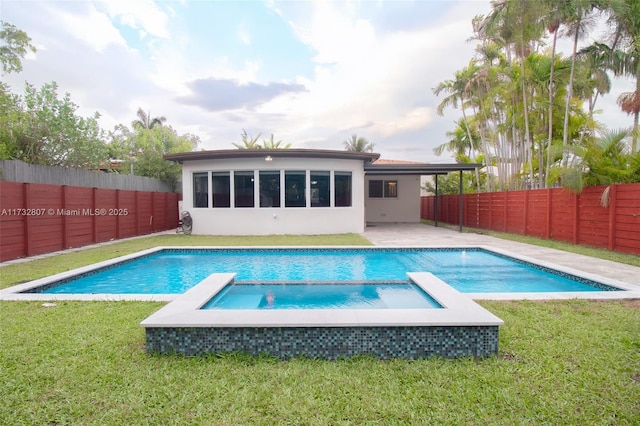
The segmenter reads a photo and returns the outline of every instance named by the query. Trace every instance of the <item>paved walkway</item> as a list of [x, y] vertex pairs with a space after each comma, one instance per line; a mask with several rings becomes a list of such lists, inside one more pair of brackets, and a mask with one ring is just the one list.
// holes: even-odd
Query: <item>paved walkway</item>
[[590, 274], [593, 274], [635, 286], [640, 292], [640, 267], [633, 266], [553, 249], [505, 240], [489, 236], [473, 233], [460, 233], [455, 230], [421, 224], [375, 224], [366, 228], [363, 236], [376, 245], [391, 246], [431, 246], [435, 247], [478, 246], [484, 246], [532, 258], [538, 261], [551, 263]]

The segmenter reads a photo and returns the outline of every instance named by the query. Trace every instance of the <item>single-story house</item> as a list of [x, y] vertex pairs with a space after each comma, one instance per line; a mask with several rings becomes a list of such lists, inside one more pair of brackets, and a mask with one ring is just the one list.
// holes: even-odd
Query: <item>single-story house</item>
[[311, 149], [231, 149], [187, 152], [165, 155], [165, 159], [182, 163], [183, 200], [182, 209], [189, 212], [193, 221], [193, 234], [228, 235], [310, 234], [362, 233], [367, 223], [393, 222], [397, 223], [420, 222], [420, 176], [475, 169], [478, 164], [435, 164], [380, 161], [378, 153]]

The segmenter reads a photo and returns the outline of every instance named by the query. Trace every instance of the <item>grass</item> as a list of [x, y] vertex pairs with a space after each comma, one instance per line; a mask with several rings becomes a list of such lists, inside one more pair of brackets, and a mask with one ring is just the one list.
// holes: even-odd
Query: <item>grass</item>
[[138, 323], [162, 305], [157, 303], [119, 302], [60, 302], [48, 308], [34, 302], [2, 302], [0, 313], [0, 395], [0, 424], [86, 424], [189, 424], [226, 425], [249, 424], [505, 424], [638, 424], [640, 420], [640, 308], [634, 301], [601, 302], [591, 301], [555, 301], [551, 302], [483, 302], [484, 306], [505, 320], [500, 336], [500, 356], [483, 360], [463, 359], [453, 360], [383, 361], [365, 357], [332, 361], [301, 359], [282, 361], [267, 357], [253, 358], [238, 354], [192, 358], [147, 355], [144, 350], [144, 334]]
[[[193, 424], [219, 425], [326, 424], [506, 424], [601, 424], [632, 425], [640, 423], [640, 301], [607, 301], [566, 300], [545, 302], [522, 301], [514, 302], [485, 301], [481, 304], [506, 322], [500, 331], [500, 355], [486, 359], [383, 361], [366, 357], [329, 361], [298, 358], [287, 361], [236, 354], [191, 358], [145, 354], [144, 330], [137, 324], [163, 304], [143, 302], [58, 302], [51, 308], [36, 302], [0, 302], [0, 424], [18, 425]], [[0, 268], [3, 287], [157, 245], [323, 245], [368, 243], [357, 236], [224, 238], [168, 235], [127, 241]]]

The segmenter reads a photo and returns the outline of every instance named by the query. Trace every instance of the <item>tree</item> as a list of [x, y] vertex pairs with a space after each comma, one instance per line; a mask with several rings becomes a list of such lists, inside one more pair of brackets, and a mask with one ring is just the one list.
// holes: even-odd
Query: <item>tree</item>
[[[438, 182], [438, 195], [444, 195], [459, 194], [460, 189], [459, 180], [459, 172], [454, 173], [449, 173], [445, 175], [437, 176]], [[480, 186], [474, 182], [473, 172], [464, 171], [463, 174], [463, 193], [467, 194], [470, 193], [475, 193], [475, 187]], [[435, 194], [435, 176], [433, 181], [427, 180], [422, 187], [427, 193]]]
[[176, 188], [181, 175], [181, 166], [177, 163], [166, 160], [162, 157], [166, 154], [192, 151], [198, 146], [200, 141], [197, 136], [189, 134], [180, 135], [170, 126], [163, 125], [149, 129], [137, 129], [134, 134], [134, 146], [136, 150], [135, 160], [133, 164], [133, 170], [136, 175], [149, 177], [161, 180]]
[[571, 61], [571, 69], [567, 91], [565, 109], [565, 114], [563, 132], [563, 155], [562, 164], [566, 167], [568, 160], [569, 130], [570, 110], [573, 94], [573, 88], [575, 72], [575, 67], [578, 55], [578, 41], [586, 36], [591, 28], [595, 25], [597, 15], [595, 11], [600, 8], [600, 1], [594, 0], [574, 0], [569, 2], [569, 6], [566, 17], [566, 35], [573, 37], [573, 43]]
[[109, 134], [110, 142], [107, 147], [111, 158], [124, 160], [124, 170], [129, 170], [133, 174], [162, 180], [170, 185], [175, 189], [181, 174], [181, 166], [177, 163], [168, 161], [163, 158], [165, 154], [190, 151], [195, 150], [201, 141], [197, 136], [189, 134], [180, 135], [170, 126], [164, 125], [147, 128], [137, 125], [131, 129], [121, 124], [115, 127]]
[[243, 132], [241, 134], [241, 139], [242, 143], [238, 144], [239, 143], [231, 143], [238, 149], [262, 149], [262, 147], [259, 143], [258, 140], [261, 134], [251, 138], [243, 128]]
[[584, 146], [576, 146], [572, 147], [573, 154], [579, 159], [571, 169], [564, 169], [563, 186], [567, 187], [576, 192], [580, 192], [584, 186], [601, 185], [609, 185], [619, 183], [627, 183], [640, 182], [640, 152], [632, 153], [629, 148], [630, 130], [624, 129], [620, 130], [607, 131], [598, 138], [587, 140]]
[[0, 61], [2, 68], [3, 74], [22, 71], [22, 59], [29, 51], [35, 53], [36, 49], [31, 43], [31, 39], [27, 33], [4, 21], [0, 21], [2, 28], [0, 31]]
[[151, 113], [145, 113], [140, 107], [137, 112], [138, 119], [132, 122], [132, 126], [135, 130], [136, 128], [147, 129], [152, 129], [157, 126], [162, 126], [167, 119], [163, 116], [151, 118]]
[[16, 159], [18, 156], [17, 152], [18, 142], [22, 134], [22, 124], [25, 120], [22, 102], [22, 98], [12, 92], [7, 84], [0, 82], [0, 159]]
[[54, 82], [43, 85], [39, 90], [30, 84], [26, 84], [24, 97], [11, 94], [5, 85], [2, 104], [2, 121], [8, 125], [2, 132], [3, 138], [0, 151], [4, 158], [21, 160], [33, 164], [89, 168], [96, 168], [107, 159], [104, 143], [104, 133], [98, 123], [99, 113], [86, 118], [76, 115], [77, 105], [72, 102], [68, 92], [61, 99], [57, 92], [57, 84]]
[[267, 149], [287, 149], [291, 148], [291, 143], [284, 143], [280, 140], [276, 141], [274, 139], [274, 135], [272, 132], [268, 141], [264, 139], [263, 140], [262, 148]]
[[370, 142], [364, 137], [359, 137], [355, 134], [352, 134], [351, 138], [346, 140], [343, 142], [346, 150], [348, 151], [363, 152], [373, 152], [374, 144]]
[[636, 0], [622, 0], [623, 7], [615, 7], [618, 3], [612, 3], [612, 19], [609, 21], [614, 23], [616, 28], [612, 45], [615, 54], [610, 56], [611, 60], [610, 67], [616, 76], [627, 76], [635, 79], [636, 85], [634, 91], [621, 94], [617, 101], [622, 110], [633, 117], [633, 128], [631, 150], [637, 153], [640, 130], [639, 124], [640, 112], [640, 3]]

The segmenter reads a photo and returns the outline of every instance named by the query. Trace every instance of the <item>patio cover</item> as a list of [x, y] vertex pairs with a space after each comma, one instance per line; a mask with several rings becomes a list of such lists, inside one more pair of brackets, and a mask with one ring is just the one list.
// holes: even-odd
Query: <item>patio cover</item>
[[415, 175], [419, 176], [426, 175], [431, 175], [435, 176], [435, 187], [434, 218], [435, 226], [438, 227], [438, 218], [437, 214], [438, 200], [438, 175], [445, 175], [451, 172], [459, 172], [459, 232], [462, 232], [463, 224], [463, 171], [471, 171], [484, 166], [479, 163], [456, 163], [444, 164], [412, 163], [386, 164], [384, 163], [378, 164], [374, 163], [365, 164], [364, 169], [366, 174], [370, 176], [399, 175]]

